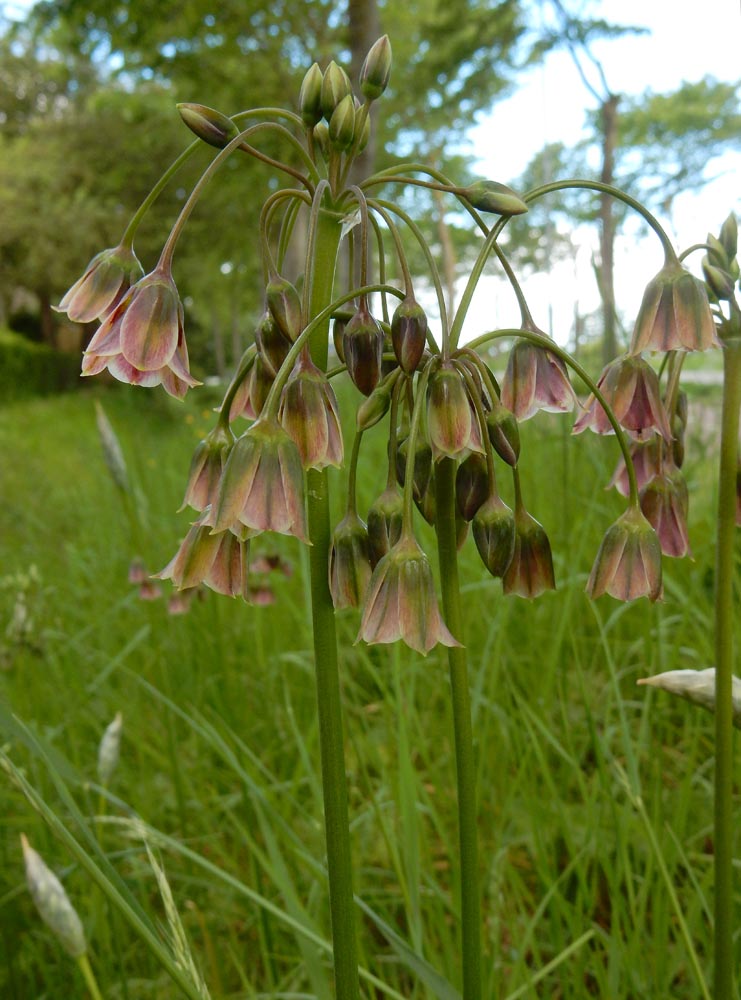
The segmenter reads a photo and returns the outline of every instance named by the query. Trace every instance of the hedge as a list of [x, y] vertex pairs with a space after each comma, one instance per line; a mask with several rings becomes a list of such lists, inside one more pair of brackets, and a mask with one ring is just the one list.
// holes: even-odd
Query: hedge
[[48, 395], [78, 387], [80, 377], [80, 357], [76, 354], [56, 351], [47, 346], [32, 342], [20, 335], [6, 329], [0, 329], [0, 405], [8, 401], [35, 395]]

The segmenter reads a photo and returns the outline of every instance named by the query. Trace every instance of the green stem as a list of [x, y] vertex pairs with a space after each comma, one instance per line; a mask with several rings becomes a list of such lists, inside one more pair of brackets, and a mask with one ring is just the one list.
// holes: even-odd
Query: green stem
[[[359, 987], [355, 907], [353, 902], [352, 869], [348, 815], [347, 786], [344, 755], [342, 714], [334, 608], [328, 582], [329, 551], [331, 542], [328, 482], [326, 470], [309, 470], [307, 496], [309, 536], [312, 544], [309, 550], [316, 688], [317, 694], [333, 952], [336, 1000], [359, 1000]], [[314, 317], [324, 312], [331, 299], [341, 228], [336, 218], [327, 212], [318, 216], [314, 259], [310, 269], [312, 276], [310, 311]], [[310, 345], [313, 361], [324, 371], [327, 365], [329, 314], [311, 334]]]
[[[466, 652], [464, 646], [448, 648], [453, 715], [457, 779], [461, 894], [461, 950], [463, 973], [463, 1000], [482, 1000], [481, 922], [477, 835], [476, 779]], [[436, 526], [444, 618], [451, 632], [459, 641], [463, 641], [463, 625], [458, 575], [455, 511], [455, 483], [456, 461], [444, 457], [435, 468]]]
[[86, 953], [78, 957], [77, 962], [89, 991], [93, 1000], [102, 1000], [102, 996], [98, 987], [97, 982], [88, 958]]
[[734, 641], [733, 575], [734, 571], [737, 455], [738, 451], [739, 411], [741, 407], [741, 341], [735, 339], [724, 344], [724, 378], [721, 429], [716, 561], [715, 639], [716, 647], [716, 719], [714, 844], [715, 900], [714, 946], [715, 958], [714, 991], [715, 1000], [730, 1000], [733, 995], [734, 964], [733, 943], [733, 824], [732, 807], [733, 785], [733, 733], [732, 688]]

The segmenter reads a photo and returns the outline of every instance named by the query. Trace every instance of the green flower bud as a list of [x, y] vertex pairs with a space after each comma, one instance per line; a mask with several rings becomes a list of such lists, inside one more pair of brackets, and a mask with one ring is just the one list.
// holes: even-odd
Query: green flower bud
[[712, 234], [708, 233], [706, 239], [709, 250], [708, 249], [709, 260], [712, 265], [723, 270], [727, 270], [730, 260], [727, 254], [723, 243]]
[[472, 531], [477, 550], [486, 568], [493, 577], [500, 578], [504, 576], [512, 560], [515, 546], [515, 518], [513, 513], [496, 493], [492, 493], [478, 509], [472, 521]]
[[500, 458], [512, 467], [516, 466], [520, 452], [520, 442], [519, 425], [513, 413], [504, 406], [498, 399], [494, 398], [491, 409], [486, 416], [487, 429], [489, 440]]
[[709, 255], [702, 258], [702, 268], [705, 281], [709, 291], [716, 300], [723, 300], [730, 301], [734, 296], [734, 290], [735, 282], [729, 273], [725, 270], [712, 264]]
[[380, 379], [384, 341], [383, 330], [370, 313], [364, 301], [346, 325], [343, 336], [343, 351], [348, 372], [352, 380], [362, 394], [369, 396]]
[[343, 339], [347, 321], [338, 317], [333, 321], [332, 330], [333, 342], [336, 353], [341, 363], [345, 362]]
[[367, 399], [362, 402], [357, 411], [356, 418], [357, 429], [364, 431], [378, 423], [388, 411], [391, 403], [392, 393], [394, 383], [384, 379], [373, 391]]
[[301, 85], [299, 96], [299, 113], [306, 127], [315, 127], [323, 116], [321, 98], [323, 75], [316, 61], [305, 75]]
[[265, 365], [270, 374], [274, 377], [282, 365], [291, 347], [291, 342], [282, 332], [269, 310], [266, 310], [255, 331], [255, 342]]
[[329, 138], [329, 131], [326, 122], [320, 121], [315, 127], [313, 131], [314, 142], [319, 151], [326, 162], [329, 158], [330, 149]]
[[413, 295], [409, 294], [399, 305], [393, 315], [391, 323], [391, 334], [393, 350], [399, 365], [405, 373], [410, 374], [415, 371], [422, 357], [426, 343], [427, 327], [427, 321], [426, 314]]
[[[413, 477], [413, 498], [418, 503], [428, 491], [432, 473], [432, 451], [428, 443], [417, 436], [415, 447]], [[406, 437], [398, 446], [396, 456], [396, 474], [399, 485], [403, 488], [405, 480], [409, 441]]]
[[268, 308], [280, 331], [288, 338], [291, 343], [295, 341], [301, 331], [301, 300], [297, 290], [290, 282], [273, 271], [266, 289], [266, 299]]
[[445, 363], [430, 376], [428, 388], [427, 421], [429, 438], [435, 460], [445, 457], [459, 458], [467, 449], [471, 440], [473, 423], [471, 407], [463, 378], [456, 368], [449, 363]]
[[720, 233], [720, 241], [730, 262], [737, 256], [738, 248], [738, 227], [736, 215], [732, 212], [723, 223]]
[[471, 521], [478, 510], [487, 498], [489, 490], [488, 475], [486, 456], [478, 452], [472, 452], [458, 467], [456, 475], [456, 501], [459, 514], [466, 521]]
[[370, 550], [371, 565], [375, 566], [379, 561], [396, 543], [401, 536], [403, 517], [403, 499], [397, 488], [389, 487], [377, 498], [368, 511], [367, 526]]
[[371, 128], [371, 122], [369, 113], [362, 116], [358, 113], [361, 106], [356, 98], [355, 103], [356, 116], [355, 117], [355, 127], [353, 143], [357, 148], [358, 153], [362, 152], [366, 147], [370, 138]]
[[345, 151], [351, 147], [354, 139], [355, 119], [355, 105], [353, 95], [349, 94], [339, 102], [329, 120], [329, 140], [332, 147], [339, 151]]
[[511, 188], [496, 181], [480, 180], [463, 189], [462, 194], [472, 207], [478, 211], [495, 213], [499, 215], [508, 216], [523, 214], [528, 211], [528, 207]]
[[369, 51], [364, 61], [360, 74], [360, 89], [364, 96], [370, 101], [378, 99], [386, 89], [390, 76], [392, 61], [392, 54], [390, 42], [386, 34], [375, 42]]
[[329, 123], [336, 108], [345, 97], [352, 94], [352, 88], [350, 80], [344, 70], [332, 60], [325, 71], [322, 82], [320, 100], [323, 116]]
[[176, 105], [183, 121], [197, 137], [208, 144], [217, 148], [223, 148], [239, 134], [240, 129], [232, 120], [220, 112], [216, 110], [203, 105], [190, 103], [181, 103]]

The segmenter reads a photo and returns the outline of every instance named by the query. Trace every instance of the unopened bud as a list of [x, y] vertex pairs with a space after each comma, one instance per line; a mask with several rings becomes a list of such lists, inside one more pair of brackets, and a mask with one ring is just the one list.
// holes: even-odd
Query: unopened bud
[[366, 113], [362, 116], [358, 113], [361, 106], [356, 98], [355, 103], [356, 116], [355, 114], [355, 127], [353, 140], [353, 144], [356, 148], [357, 153], [362, 152], [367, 146], [370, 138], [371, 130], [371, 124], [370, 115]]
[[315, 127], [322, 117], [321, 93], [322, 89], [323, 75], [318, 64], [314, 63], [306, 73], [302, 82], [299, 95], [299, 111], [304, 124], [309, 127]]
[[336, 317], [333, 322], [332, 329], [333, 342], [337, 356], [341, 363], [344, 363], [344, 350], [343, 339], [347, 321]]
[[471, 407], [463, 378], [456, 368], [450, 364], [443, 364], [429, 379], [427, 410], [427, 425], [430, 442], [435, 460], [445, 457], [458, 457], [468, 448], [472, 430], [472, 414]]
[[494, 398], [492, 402], [492, 407], [486, 416], [487, 432], [491, 443], [500, 458], [512, 467], [516, 466], [520, 452], [520, 441], [519, 426], [514, 414], [504, 406], [498, 399]]
[[384, 380], [373, 391], [360, 405], [356, 414], [356, 425], [358, 430], [365, 431], [379, 422], [389, 410], [391, 402], [394, 381]]
[[353, 94], [348, 94], [337, 105], [329, 120], [329, 140], [332, 147], [339, 151], [345, 151], [353, 145], [356, 116]]
[[472, 452], [458, 467], [456, 475], [456, 501], [459, 514], [466, 521], [471, 521], [478, 510], [486, 499], [489, 491], [488, 473], [486, 457], [478, 452]]
[[399, 364], [405, 373], [410, 374], [415, 371], [422, 357], [425, 347], [427, 331], [427, 321], [426, 314], [413, 295], [407, 295], [394, 312], [391, 323], [391, 334], [394, 353]]
[[737, 256], [738, 248], [738, 227], [736, 215], [732, 212], [723, 223], [720, 233], [720, 241], [728, 258], [730, 262]]
[[392, 54], [390, 42], [386, 34], [375, 42], [369, 51], [364, 61], [360, 75], [360, 89], [364, 96], [370, 101], [378, 99], [386, 89], [390, 76], [392, 61]]
[[[413, 464], [413, 497], [416, 502], [420, 502], [428, 490], [432, 473], [432, 451], [428, 443], [417, 436]], [[409, 439], [405, 438], [398, 446], [396, 456], [396, 468], [397, 480], [400, 486], [404, 487], [408, 457]]]
[[325, 119], [329, 122], [336, 108], [344, 98], [352, 93], [352, 88], [349, 78], [342, 68], [332, 61], [325, 71], [322, 82], [320, 99], [322, 112]]
[[724, 270], [728, 268], [729, 264], [729, 257], [722, 242], [710, 233], [707, 233], [706, 242], [708, 246], [708, 254], [710, 263], [714, 266]]
[[271, 375], [275, 376], [283, 363], [291, 347], [291, 342], [280, 329], [271, 312], [267, 310], [261, 319], [255, 331], [255, 341], [266, 367]]
[[528, 211], [528, 206], [512, 189], [496, 181], [480, 180], [463, 189], [462, 194], [472, 207], [478, 211], [495, 213], [499, 215], [508, 216], [523, 214]]
[[176, 106], [183, 121], [198, 138], [210, 145], [219, 148], [223, 148], [238, 135], [240, 130], [232, 120], [217, 110], [199, 104], [181, 103]]
[[333, 534], [329, 565], [329, 586], [335, 608], [358, 607], [362, 602], [366, 593], [372, 572], [370, 554], [370, 546], [367, 529], [356, 513], [349, 512], [336, 528]]
[[97, 767], [99, 780], [102, 785], [108, 784], [118, 764], [120, 753], [122, 726], [122, 715], [119, 711], [105, 730], [99, 746]]
[[325, 161], [328, 161], [330, 152], [329, 137], [329, 131], [326, 122], [320, 121], [315, 127], [313, 131], [314, 142]]
[[379, 496], [369, 509], [367, 523], [371, 562], [374, 567], [385, 554], [394, 546], [401, 536], [403, 517], [403, 498], [396, 488], [390, 487]]
[[352, 380], [362, 394], [369, 396], [380, 379], [384, 341], [383, 330], [370, 313], [364, 301], [348, 323], [343, 333], [343, 347], [346, 366]]
[[29, 844], [25, 835], [21, 834], [21, 839], [28, 887], [39, 914], [66, 951], [72, 958], [79, 958], [86, 953], [87, 947], [82, 924], [61, 883], [54, 873], [49, 869], [40, 856]]
[[301, 331], [301, 300], [297, 290], [290, 282], [273, 271], [266, 289], [266, 299], [268, 308], [279, 329], [291, 342], [295, 341]]
[[710, 262], [711, 258], [708, 256], [702, 258], [702, 268], [705, 281], [709, 291], [716, 300], [730, 300], [734, 295], [734, 288], [735, 282], [729, 273], [720, 267], [715, 266]]
[[513, 513], [496, 493], [492, 493], [478, 509], [472, 521], [472, 531], [477, 550], [485, 566], [490, 574], [497, 578], [503, 577], [512, 561], [515, 544], [515, 519]]
[[274, 380], [269, 368], [262, 356], [258, 351], [250, 375], [249, 400], [256, 417], [261, 413]]

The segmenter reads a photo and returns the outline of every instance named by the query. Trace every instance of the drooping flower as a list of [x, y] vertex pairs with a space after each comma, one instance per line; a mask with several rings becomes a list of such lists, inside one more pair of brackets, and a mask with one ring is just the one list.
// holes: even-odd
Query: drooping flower
[[369, 583], [372, 573], [369, 542], [367, 529], [356, 513], [349, 511], [334, 530], [329, 559], [329, 586], [335, 609], [357, 607], [361, 604]]
[[472, 521], [472, 532], [478, 553], [490, 574], [495, 577], [504, 577], [512, 561], [515, 548], [516, 533], [514, 512], [501, 500], [496, 491], [492, 491], [484, 503], [479, 507]]
[[177, 589], [187, 591], [202, 584], [225, 596], [241, 596], [247, 601], [248, 588], [249, 539], [240, 538], [230, 531], [213, 533], [208, 525], [197, 522], [191, 527], [172, 560], [155, 576], [160, 579], [169, 579]]
[[427, 320], [425, 312], [411, 293], [399, 304], [394, 313], [391, 322], [391, 334], [393, 350], [399, 365], [405, 373], [410, 374], [415, 371], [422, 357], [426, 343], [427, 327]]
[[123, 244], [116, 247], [104, 250], [93, 257], [82, 275], [70, 288], [61, 299], [57, 311], [66, 313], [73, 322], [86, 323], [105, 318], [121, 300], [130, 287], [144, 275], [144, 271], [131, 246]]
[[215, 502], [219, 483], [227, 458], [235, 439], [230, 429], [219, 422], [213, 430], [197, 445], [192, 458], [184, 498], [180, 510], [188, 506], [200, 512]]
[[521, 339], [514, 346], [510, 354], [502, 386], [501, 403], [520, 421], [528, 419], [541, 409], [550, 412], [569, 412], [574, 408], [575, 398], [573, 389], [569, 381], [565, 365], [558, 357], [546, 348]]
[[514, 546], [511, 559], [503, 577], [503, 592], [531, 599], [550, 589], [556, 589], [550, 544], [543, 526], [527, 512], [523, 506], [515, 511], [515, 531]]
[[489, 489], [487, 461], [485, 456], [477, 452], [472, 452], [458, 467], [456, 474], [456, 501], [458, 513], [466, 521], [471, 521], [488, 496]]
[[429, 378], [427, 405], [427, 430], [433, 458], [436, 462], [445, 457], [460, 458], [469, 450], [481, 450], [481, 440], [477, 422], [463, 377], [454, 365], [444, 362]]
[[312, 361], [308, 351], [303, 351], [299, 358], [282, 395], [279, 420], [298, 448], [304, 469], [321, 469], [330, 465], [339, 467], [343, 460], [343, 440], [337, 400], [334, 391], [325, 375]]
[[369, 540], [371, 564], [374, 568], [382, 557], [399, 541], [402, 532], [403, 512], [403, 498], [399, 491], [394, 486], [390, 486], [376, 499], [369, 509], [367, 517], [367, 528]]
[[630, 350], [632, 354], [640, 354], [643, 350], [662, 351], [676, 350], [699, 351], [720, 346], [704, 285], [677, 261], [668, 261], [646, 288], [636, 321], [632, 337]]
[[238, 439], [231, 451], [223, 473], [218, 493], [218, 500], [211, 519], [215, 531], [231, 529], [236, 522], [256, 531], [272, 531], [293, 535], [308, 543], [306, 516], [304, 506], [303, 474], [299, 452], [292, 440], [276, 419], [268, 417], [257, 421]]
[[664, 466], [663, 471], [652, 478], [640, 491], [640, 504], [643, 514], [655, 530], [660, 542], [662, 552], [668, 556], [681, 558], [690, 553], [687, 523], [689, 500], [687, 484], [680, 470], [667, 461]]
[[608, 529], [599, 550], [586, 587], [587, 594], [594, 599], [606, 593], [622, 601], [629, 601], [645, 596], [654, 602], [662, 596], [661, 546], [656, 533], [638, 506], [632, 506]]
[[[628, 356], [616, 359], [606, 366], [599, 379], [597, 385], [621, 426], [635, 437], [644, 438], [656, 432], [668, 442], [673, 439], [668, 417], [661, 399], [658, 377], [653, 368], [640, 356]], [[573, 433], [578, 434], [588, 428], [599, 434], [613, 434], [614, 430], [603, 407], [593, 394], [589, 396], [583, 413], [574, 424]]]
[[425, 656], [438, 642], [450, 647], [461, 645], [448, 630], [439, 611], [432, 573], [427, 557], [411, 535], [403, 533], [401, 539], [380, 561], [373, 572], [363, 606], [362, 618], [357, 640], [369, 643], [390, 643], [401, 639], [411, 648]]
[[[629, 449], [636, 475], [637, 487], [639, 491], [660, 471], [662, 463], [665, 446], [662, 439], [656, 435], [645, 440], [630, 442]], [[607, 488], [615, 488], [621, 495], [628, 497], [630, 493], [629, 477], [622, 453]]]
[[181, 399], [189, 388], [199, 384], [189, 373], [188, 356], [183, 330], [183, 311], [174, 282], [168, 270], [156, 269], [131, 288], [114, 309], [109, 313], [92, 339], [83, 357], [82, 375], [95, 375], [107, 368], [118, 381], [149, 387], [161, 384], [170, 395]]
[[380, 379], [384, 344], [384, 335], [382, 329], [369, 311], [366, 301], [363, 299], [358, 309], [345, 326], [342, 336], [342, 351], [349, 375], [360, 392], [367, 396], [372, 392]]

